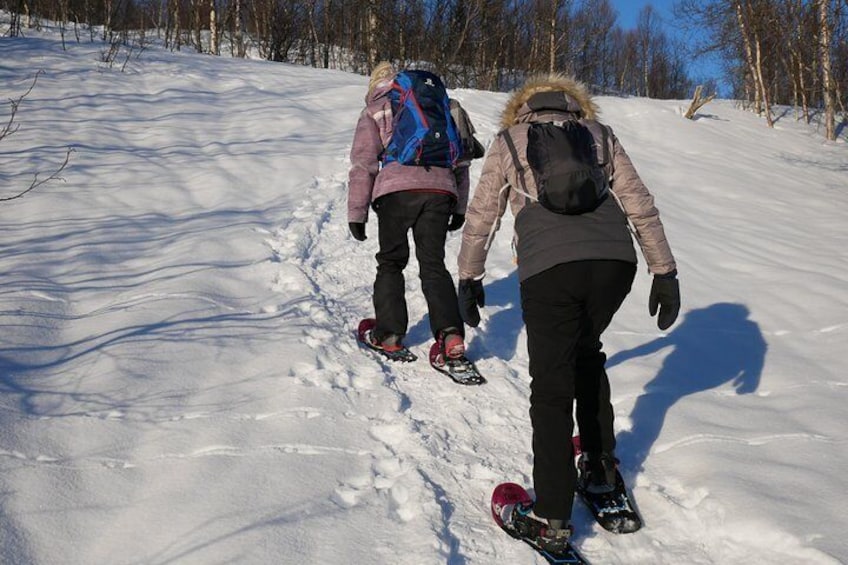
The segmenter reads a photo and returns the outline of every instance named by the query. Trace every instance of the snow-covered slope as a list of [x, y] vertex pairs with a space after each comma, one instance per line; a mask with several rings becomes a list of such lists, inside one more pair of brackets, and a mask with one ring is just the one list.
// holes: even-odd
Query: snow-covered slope
[[[469, 333], [470, 355], [490, 380], [484, 387], [456, 387], [421, 363], [389, 367], [357, 349], [352, 335], [358, 319], [370, 315], [377, 227], [363, 244], [349, 237], [346, 222], [347, 155], [368, 79], [333, 71], [149, 49], [128, 62], [125, 73], [99, 62], [101, 48], [42, 34], [23, 39], [0, 38], [0, 80], [6, 100], [24, 94], [37, 70], [45, 70], [15, 116], [20, 130], [0, 142], [3, 197], [28, 186], [33, 171], [48, 173], [74, 148], [63, 179], [0, 206], [0, 560], [6, 563], [152, 564], [181, 563], [437, 564], [533, 563], [533, 551], [497, 531], [487, 513], [490, 490], [503, 479], [531, 485], [527, 357], [510, 243], [512, 219], [507, 215], [490, 256], [483, 324]], [[576, 542], [594, 563], [838, 563], [848, 561], [844, 530], [847, 380], [843, 373], [848, 336], [847, 149], [785, 115], [774, 130], [728, 101], [713, 101], [695, 122], [680, 117], [687, 102], [601, 97], [602, 118], [613, 126], [656, 198], [679, 264], [684, 310], [672, 330], [660, 333], [646, 311], [650, 279], [642, 263], [634, 289], [606, 336], [622, 467], [647, 524], [638, 534], [617, 537], [599, 529], [580, 505], [575, 515]], [[456, 90], [486, 144], [493, 138], [506, 94]], [[411, 323], [408, 343], [424, 357], [429, 344], [426, 310], [414, 261], [406, 272]], [[448, 238], [449, 265], [454, 272], [459, 235]]]

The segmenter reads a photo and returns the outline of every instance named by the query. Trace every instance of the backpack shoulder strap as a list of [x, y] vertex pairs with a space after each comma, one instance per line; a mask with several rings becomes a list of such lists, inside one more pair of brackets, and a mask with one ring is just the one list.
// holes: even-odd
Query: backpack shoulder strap
[[521, 191], [525, 198], [525, 204], [530, 204], [532, 201], [527, 188], [524, 173], [526, 169], [521, 162], [513, 140], [508, 129], [504, 129], [500, 134], [506, 143], [512, 157], [517, 173], [519, 179], [522, 186]]
[[611, 143], [608, 126], [602, 124], [598, 124], [600, 125], [602, 139], [603, 159], [603, 164], [608, 164], [612, 167], [611, 160], [611, 154], [610, 143]]
[[595, 120], [588, 120], [582, 119], [578, 121], [586, 127], [591, 133], [596, 142], [600, 146], [601, 152], [598, 156], [602, 158], [599, 164], [603, 166], [609, 165], [612, 168], [611, 157], [612, 153], [611, 144], [611, 135], [609, 126], [603, 124]]

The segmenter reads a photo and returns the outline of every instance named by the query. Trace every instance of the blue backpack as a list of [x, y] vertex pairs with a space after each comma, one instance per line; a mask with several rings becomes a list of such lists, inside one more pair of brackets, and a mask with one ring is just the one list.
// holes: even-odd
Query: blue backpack
[[384, 165], [394, 161], [404, 165], [431, 166], [453, 168], [462, 155], [462, 145], [459, 132], [450, 112], [450, 101], [443, 83], [437, 75], [424, 70], [406, 70], [400, 72], [395, 76], [392, 89], [388, 94], [393, 114], [393, 133], [384, 153], [383, 159]]

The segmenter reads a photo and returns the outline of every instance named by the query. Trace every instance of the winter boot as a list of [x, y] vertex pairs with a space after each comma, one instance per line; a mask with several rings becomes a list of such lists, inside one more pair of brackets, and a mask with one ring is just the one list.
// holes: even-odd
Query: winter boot
[[583, 452], [578, 461], [578, 484], [580, 489], [593, 494], [601, 494], [615, 491], [617, 481], [616, 472], [618, 462], [613, 453], [603, 452]]
[[622, 478], [617, 468], [619, 462], [611, 452], [584, 452], [578, 460], [578, 472], [577, 493], [586, 504], [596, 520], [606, 530], [620, 534], [631, 533], [641, 529], [642, 521], [629, 496]]
[[552, 554], [560, 554], [567, 550], [570, 538], [573, 532], [572, 526], [568, 525], [565, 520], [555, 520], [551, 519], [546, 521], [535, 516], [532, 512], [532, 505], [516, 504], [513, 509], [511, 518], [513, 526], [520, 535], [530, 539], [539, 547]]
[[402, 343], [402, 335], [387, 333], [380, 333], [376, 331], [376, 320], [372, 318], [367, 318], [360, 321], [357, 330], [357, 338], [359, 342], [369, 349], [378, 353], [391, 361], [410, 362], [417, 360], [417, 356], [408, 349]]
[[459, 329], [453, 327], [449, 327], [439, 332], [439, 338], [436, 340], [440, 342], [441, 351], [447, 359], [457, 359], [463, 357], [465, 353], [465, 348], [463, 335]]
[[465, 350], [464, 339], [459, 329], [452, 327], [437, 332], [436, 341], [432, 347], [430, 353], [431, 363], [437, 367], [443, 367], [448, 360], [456, 360], [464, 358]]
[[388, 334], [379, 339], [374, 335], [374, 331], [370, 331], [366, 334], [366, 338], [369, 341], [370, 345], [376, 349], [382, 350], [388, 353], [394, 353], [403, 350], [404, 346], [402, 345], [400, 336], [393, 334]]

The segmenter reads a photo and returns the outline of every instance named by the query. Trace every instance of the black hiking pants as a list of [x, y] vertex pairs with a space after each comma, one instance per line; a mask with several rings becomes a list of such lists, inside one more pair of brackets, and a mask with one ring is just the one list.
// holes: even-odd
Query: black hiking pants
[[376, 255], [378, 265], [373, 297], [376, 321], [375, 338], [380, 340], [389, 334], [405, 336], [408, 325], [408, 317], [403, 270], [407, 266], [410, 254], [408, 231], [412, 232], [422, 289], [428, 307], [430, 327], [434, 337], [439, 330], [451, 327], [463, 329], [454, 282], [444, 263], [447, 226], [455, 205], [455, 199], [450, 195], [442, 193], [409, 191], [388, 194], [375, 201], [374, 208], [378, 216], [379, 242], [379, 251]]
[[624, 261], [590, 260], [560, 264], [521, 282], [521, 298], [524, 322], [526, 326], [531, 380], [530, 414], [533, 433], [532, 444], [534, 457], [533, 478], [537, 500], [533, 510], [539, 517], [570, 520], [577, 476], [571, 440], [574, 431], [573, 412], [576, 400], [576, 414], [583, 450], [613, 452], [615, 444], [609, 381], [604, 367], [606, 359], [600, 338], [630, 290], [637, 265]]

